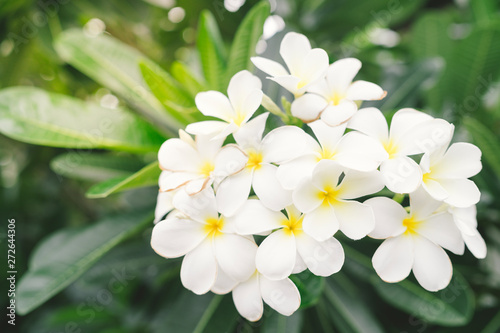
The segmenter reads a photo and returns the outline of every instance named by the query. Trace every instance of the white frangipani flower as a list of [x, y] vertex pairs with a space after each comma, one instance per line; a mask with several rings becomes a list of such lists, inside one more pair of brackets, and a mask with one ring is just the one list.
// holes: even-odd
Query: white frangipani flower
[[236, 143], [248, 154], [248, 159], [244, 170], [225, 179], [217, 189], [217, 200], [219, 211], [226, 216], [231, 216], [241, 207], [248, 198], [251, 187], [266, 207], [278, 211], [292, 203], [291, 191], [285, 190], [276, 178], [277, 166], [273, 164], [279, 164], [299, 156], [306, 149], [306, 144], [303, 140], [304, 131], [296, 126], [283, 126], [273, 130], [261, 139], [268, 113], [264, 114], [250, 121], [242, 130], [235, 134]]
[[158, 156], [160, 167], [163, 171], [160, 177], [159, 183], [161, 192], [172, 191], [183, 186], [188, 194], [196, 194], [214, 182], [219, 182], [225, 177], [239, 172], [245, 167], [245, 163], [248, 157], [235, 145], [227, 145], [222, 149], [223, 138], [215, 140], [208, 136], [197, 136], [195, 142], [189, 135], [180, 130], [180, 138], [169, 139], [163, 143], [159, 151]]
[[210, 135], [219, 138], [225, 138], [230, 134], [234, 133], [244, 126], [261, 104], [263, 93], [261, 89], [262, 84], [259, 78], [244, 70], [235, 74], [230, 81], [227, 92], [228, 97], [217, 91], [213, 91], [201, 92], [197, 94], [195, 100], [197, 108], [206, 116], [212, 116], [223, 120], [224, 121], [210, 120], [189, 124], [186, 128], [186, 132], [197, 135]]
[[312, 122], [320, 117], [324, 122], [330, 126], [336, 126], [346, 122], [354, 115], [358, 108], [356, 101], [379, 100], [385, 97], [386, 93], [381, 87], [373, 83], [361, 80], [352, 82], [361, 67], [361, 63], [358, 59], [352, 58], [346, 58], [337, 61], [330, 65], [326, 73], [326, 77], [307, 89], [308, 93], [296, 99], [292, 104], [291, 109], [292, 115], [306, 122]]
[[309, 124], [319, 142], [317, 142], [310, 136], [304, 133], [304, 142], [306, 142], [306, 149], [302, 156], [296, 158], [279, 166], [277, 174], [278, 179], [284, 188], [293, 190], [304, 177], [310, 177], [314, 168], [320, 160], [331, 160], [335, 161], [345, 168], [366, 172], [375, 170], [383, 160], [387, 159], [388, 155], [384, 149], [373, 139], [364, 134], [357, 132], [351, 132], [344, 135], [346, 123], [335, 127], [331, 127], [318, 120]]
[[388, 128], [387, 122], [381, 111], [375, 108], [365, 108], [358, 111], [348, 123], [348, 127], [366, 134], [378, 141], [387, 152], [388, 158], [381, 163], [380, 170], [388, 189], [396, 193], [410, 193], [416, 190], [422, 182], [422, 173], [417, 163], [408, 156], [428, 152], [436, 149], [451, 137], [454, 126], [441, 119], [435, 119], [425, 113], [409, 108], [402, 109], [396, 112], [392, 118], [390, 130]]
[[360, 197], [378, 192], [383, 188], [383, 182], [378, 171], [366, 172], [361, 172], [350, 170], [345, 172], [343, 179], [339, 185], [339, 179], [344, 170], [338, 163], [328, 160], [322, 160], [317, 164], [312, 173], [312, 177], [304, 179], [293, 192], [293, 202], [298, 209], [304, 213], [303, 228], [304, 232], [318, 241], [324, 241], [332, 237], [339, 229], [348, 237], [355, 240], [362, 238], [374, 229], [375, 221], [371, 207], [353, 200]]
[[294, 283], [288, 278], [280, 280], [271, 280], [256, 271], [248, 280], [237, 285], [232, 292], [233, 301], [239, 313], [245, 318], [250, 321], [257, 321], [262, 317], [263, 311], [263, 301], [276, 311], [285, 316], [290, 316], [299, 308], [301, 301], [300, 294]]
[[422, 186], [434, 199], [442, 201], [452, 206], [463, 208], [469, 207], [479, 202], [480, 198], [480, 192], [474, 182], [468, 179], [476, 174], [482, 169], [480, 149], [474, 145], [467, 143], [454, 143], [447, 149], [451, 136], [448, 141], [439, 148], [432, 152], [424, 154], [420, 162], [420, 166], [423, 174]]
[[[172, 202], [173, 196], [175, 195], [175, 191], [167, 192], [161, 192], [161, 190], [158, 194], [157, 199], [157, 203], [155, 209], [155, 217], [154, 222], [156, 223], [160, 221], [164, 216], [174, 208]], [[163, 171], [162, 173], [167, 172], [165, 173], [169, 173], [167, 171]]]
[[235, 234], [232, 225], [226, 221], [225, 216], [219, 216], [216, 207], [215, 197], [212, 189], [208, 188], [196, 195], [190, 196], [182, 190], [173, 198], [173, 206], [185, 215], [172, 217], [158, 223], [153, 229], [151, 243], [152, 248], [160, 255], [167, 258], [174, 258], [184, 256], [181, 269], [181, 279], [183, 286], [197, 294], [204, 294], [213, 288], [218, 289], [227, 289], [223, 286], [215, 286], [217, 277], [224, 276], [227, 280], [241, 282], [245, 281], [255, 272], [255, 255], [258, 248], [253, 239]]
[[288, 71], [280, 64], [274, 61], [260, 57], [253, 57], [251, 60], [255, 66], [267, 74], [271, 76], [270, 79], [278, 83], [297, 97], [305, 93], [306, 89], [312, 84], [316, 82], [324, 76], [329, 64], [328, 54], [322, 49], [318, 48], [312, 49], [309, 41], [306, 36], [293, 32], [289, 32], [284, 37], [280, 46], [280, 54], [288, 67]]
[[454, 221], [457, 227], [460, 231], [463, 239], [467, 247], [470, 251], [476, 258], [481, 259], [485, 258], [487, 253], [487, 248], [484, 240], [480, 234], [477, 229], [477, 219], [476, 217], [477, 213], [476, 206], [475, 205], [468, 207], [464, 208], [460, 208], [449, 206], [448, 209], [453, 216]]
[[445, 211], [434, 213], [442, 203], [431, 198], [423, 191], [419, 190], [410, 195], [410, 210], [409, 214], [399, 203], [384, 197], [371, 198], [364, 203], [373, 208], [376, 221], [375, 229], [368, 235], [374, 238], [385, 239], [374, 254], [372, 260], [373, 266], [378, 275], [386, 282], [398, 282], [406, 278], [412, 270], [420, 285], [430, 291], [436, 291], [445, 288], [450, 282], [452, 275], [452, 263], [443, 248], [447, 249], [456, 254], [464, 254], [464, 244], [460, 232], [456, 227], [451, 214]]
[[259, 200], [248, 200], [234, 217], [230, 218], [238, 234], [248, 235], [268, 233], [274, 230], [259, 246], [256, 257], [256, 269], [267, 278], [273, 280], [281, 280], [293, 273], [297, 273], [307, 268], [317, 276], [329, 276], [339, 271], [344, 262], [344, 252], [342, 246], [335, 238], [331, 237], [322, 242], [317, 241], [303, 232], [302, 224], [303, 216], [293, 205], [286, 207], [287, 216], [280, 212], [273, 211], [263, 206]]

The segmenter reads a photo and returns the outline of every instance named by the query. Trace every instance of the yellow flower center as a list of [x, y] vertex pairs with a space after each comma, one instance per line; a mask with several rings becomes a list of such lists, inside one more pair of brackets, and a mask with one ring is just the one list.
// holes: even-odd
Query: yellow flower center
[[304, 80], [301, 80], [297, 85], [297, 89], [301, 89], [302, 88], [306, 85], [308, 84], [308, 82]]
[[297, 216], [290, 214], [289, 218], [284, 220], [282, 224], [284, 227], [283, 229], [287, 235], [293, 235], [297, 236], [303, 232], [302, 225], [303, 219], [303, 215]]
[[203, 163], [199, 169], [199, 174], [200, 174], [206, 177], [209, 177], [214, 169], [214, 165], [212, 162], [208, 161], [207, 161]]
[[406, 235], [413, 234], [415, 234], [421, 221], [416, 220], [413, 216], [411, 216], [403, 220], [403, 226], [405, 226], [407, 228], [405, 232]]
[[249, 156], [246, 167], [250, 169], [256, 168], [254, 169], [258, 170], [261, 166], [261, 165], [263, 158], [262, 153], [254, 151], [250, 151], [252, 152], [248, 152], [248, 156]]
[[429, 172], [423, 174], [423, 182], [428, 182], [426, 181], [431, 180], [433, 179], [432, 175], [432, 171], [430, 169]]
[[321, 160], [326, 159], [333, 160], [334, 155], [335, 157], [336, 152], [333, 150], [328, 149], [327, 147], [323, 147], [323, 148], [320, 153], [320, 154], [317, 158], [318, 163]]
[[384, 148], [389, 155], [389, 159], [393, 158], [398, 152], [399, 148], [394, 143], [392, 140], [389, 140], [389, 141], [383, 144]]
[[246, 115], [242, 113], [239, 112], [238, 111], [233, 119], [233, 121], [237, 126], [241, 126], [242, 123], [245, 119]]
[[332, 103], [334, 105], [338, 105], [344, 98], [345, 100], [345, 94], [335, 91], [330, 97], [329, 95], [328, 101]]
[[337, 198], [338, 194], [338, 190], [331, 186], [327, 185], [323, 188], [323, 190], [318, 192], [318, 198], [322, 201], [322, 205], [328, 205], [333, 204], [338, 201]]
[[208, 234], [209, 238], [211, 236], [218, 236], [222, 234], [221, 229], [222, 229], [224, 224], [224, 220], [222, 216], [217, 219], [215, 218], [208, 218], [204, 221], [207, 223], [204, 227], [204, 231]]

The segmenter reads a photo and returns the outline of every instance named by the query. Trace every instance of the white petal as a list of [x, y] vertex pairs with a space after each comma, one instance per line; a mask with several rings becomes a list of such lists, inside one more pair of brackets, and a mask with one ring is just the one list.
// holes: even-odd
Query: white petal
[[290, 316], [299, 308], [301, 301], [300, 294], [294, 283], [289, 278], [277, 281], [268, 280], [265, 276], [260, 276], [260, 285], [262, 297], [265, 303], [284, 316]]
[[230, 144], [223, 147], [216, 156], [214, 162], [214, 169], [213, 173], [216, 178], [221, 180], [226, 177], [234, 174], [240, 171], [242, 171], [246, 164], [248, 157], [239, 147], [235, 145]]
[[263, 92], [260, 90], [253, 90], [247, 97], [243, 103], [239, 111], [241, 115], [245, 115], [240, 125], [245, 123], [250, 119], [260, 106], [262, 102], [263, 96]]
[[189, 252], [199, 245], [206, 236], [206, 232], [204, 232], [202, 224], [186, 219], [169, 218], [169, 219], [157, 223], [153, 229], [151, 239], [151, 245], [154, 251], [160, 255], [167, 258], [174, 258], [182, 256]]
[[265, 58], [259, 57], [252, 57], [251, 60], [254, 65], [259, 69], [269, 75], [274, 76], [284, 76], [289, 74], [285, 68], [280, 64], [279, 63]]
[[216, 199], [218, 211], [225, 216], [232, 216], [245, 202], [248, 198], [250, 192], [253, 175], [251, 170], [246, 169], [232, 176], [230, 176], [223, 180], [217, 189]]
[[192, 196], [197, 194], [211, 185], [213, 180], [211, 177], [201, 177], [188, 182], [184, 187], [185, 191], [188, 195]]
[[310, 178], [304, 178], [299, 184], [293, 192], [292, 196], [294, 205], [302, 212], [307, 213], [311, 212], [321, 205], [323, 201], [319, 196], [320, 190], [312, 183]]
[[256, 266], [259, 272], [270, 279], [279, 280], [286, 278], [291, 274], [295, 265], [296, 257], [296, 245], [294, 236], [280, 229], [274, 232], [265, 239], [260, 245], [257, 251], [256, 260]]
[[247, 235], [258, 234], [276, 229], [280, 227], [285, 217], [281, 212], [268, 209], [262, 204], [260, 200], [251, 199], [244, 203], [244, 204], [241, 208], [230, 220], [235, 224], [235, 228], [238, 234]]
[[326, 108], [321, 115], [321, 119], [328, 125], [334, 127], [332, 126], [337, 126], [348, 122], [358, 109], [356, 104], [350, 100], [344, 99], [337, 105], [331, 105]]
[[224, 142], [225, 138], [220, 138], [209, 135], [197, 135], [195, 139], [195, 144], [200, 157], [204, 161], [213, 161], [215, 157], [221, 149]]
[[307, 266], [312, 273], [319, 276], [329, 276], [339, 271], [343, 265], [345, 257], [343, 249], [339, 241], [332, 237], [323, 242], [318, 242], [304, 233], [296, 237], [297, 243], [297, 248], [300, 255]]
[[[298, 274], [306, 270], [307, 268], [307, 266], [298, 252], [296, 256], [296, 261], [292, 274]], [[297, 245], [298, 247], [298, 244]]]
[[[377, 169], [381, 161], [388, 159], [388, 154], [380, 143], [374, 139], [364, 134], [357, 132], [349, 132], [340, 141], [337, 147], [337, 152], [334, 159], [340, 164], [350, 169], [367, 172]], [[420, 170], [417, 164], [416, 167]]]
[[405, 132], [398, 133], [399, 137], [395, 138], [392, 133], [392, 125], [391, 128], [391, 140], [394, 140], [395, 147], [398, 147], [398, 154], [407, 155], [411, 155], [434, 151], [444, 144], [448, 142], [453, 132], [454, 126], [442, 119], [432, 119], [413, 126]]
[[155, 210], [155, 220], [153, 221], [157, 222], [161, 220], [166, 214], [174, 208], [172, 202], [173, 194], [171, 193], [163, 192], [159, 192], [157, 198], [157, 202]]
[[257, 249], [255, 242], [241, 236], [232, 234], [225, 234], [214, 237], [215, 253], [217, 261], [223, 271], [231, 278], [240, 282], [246, 281], [255, 271], [255, 257]]
[[[260, 99], [262, 98], [262, 91], [261, 93], [262, 84], [259, 78], [255, 76], [248, 71], [246, 69], [235, 74], [231, 79], [228, 86], [228, 96], [231, 103], [233, 109], [236, 113], [252, 109], [254, 106], [252, 102], [252, 107], [249, 107], [245, 104], [249, 102], [248, 97], [254, 95], [256, 91], [260, 93]], [[255, 111], [260, 104], [260, 100], [259, 100], [257, 106], [252, 112]], [[256, 94], [254, 97], [258, 97]]]
[[216, 280], [214, 285], [212, 286], [211, 291], [216, 294], [222, 295], [226, 294], [230, 292], [238, 285], [238, 281], [235, 280], [229, 277], [219, 266], [217, 271], [217, 275]]
[[322, 148], [324, 149], [326, 148], [333, 151], [341, 139], [344, 133], [346, 128], [345, 124], [333, 127], [327, 125], [321, 121], [315, 121], [309, 125], [316, 137], [320, 143]]
[[322, 189], [326, 186], [331, 186], [329, 187], [335, 188], [338, 183], [338, 180], [343, 171], [344, 168], [337, 163], [333, 161], [329, 160], [322, 160], [318, 162], [313, 171], [312, 182], [317, 188]]
[[410, 214], [418, 220], [422, 220], [425, 219], [431, 215], [431, 214], [435, 213], [442, 204], [442, 202], [435, 199], [421, 187], [414, 192], [410, 194]]
[[302, 66], [303, 61], [307, 54], [311, 49], [310, 43], [306, 36], [293, 32], [288, 32], [284, 37], [281, 43], [280, 48], [280, 54], [290, 71], [292, 75], [297, 75], [293, 72], [297, 70]]
[[368, 234], [371, 238], [383, 239], [397, 236], [403, 233], [406, 229], [403, 225], [403, 220], [408, 217], [408, 214], [402, 206], [393, 200], [385, 197], [377, 197], [366, 200], [364, 203], [372, 208], [375, 219], [375, 227], [373, 231]]
[[163, 170], [174, 171], [196, 171], [196, 166], [200, 165], [201, 161], [199, 157], [199, 153], [195, 150], [193, 146], [179, 139], [174, 138], [166, 141], [162, 144], [158, 153], [158, 157], [160, 165]]
[[442, 212], [431, 216], [419, 223], [417, 231], [418, 233], [440, 246], [456, 254], [461, 255], [464, 251], [464, 244], [461, 233], [456, 226], [450, 213], [446, 212]]
[[220, 133], [225, 132], [228, 127], [234, 128], [229, 123], [221, 121], [210, 120], [208, 121], [203, 121], [190, 124], [186, 126], [186, 132], [195, 135], [202, 135], [213, 136]]
[[403, 136], [407, 132], [413, 127], [423, 122], [434, 119], [430, 115], [410, 108], [405, 108], [396, 112], [393, 117], [391, 121], [390, 137], [396, 140]]
[[360, 69], [362, 65], [358, 59], [352, 58], [345, 58], [334, 62], [328, 69], [327, 74], [327, 79], [330, 85], [335, 91], [342, 92], [346, 92], [352, 81]]
[[386, 94], [383, 89], [379, 86], [373, 83], [365, 81], [360, 80], [352, 83], [347, 90], [346, 98], [353, 101], [360, 100], [365, 100], [363, 101], [372, 100], [379, 100], [385, 97]]
[[379, 171], [363, 172], [350, 170], [345, 173], [345, 176], [338, 188], [338, 196], [343, 199], [353, 199], [378, 192], [384, 188], [384, 184], [381, 176]]
[[413, 266], [414, 254], [411, 237], [404, 235], [393, 238], [389, 238], [384, 241], [375, 252], [372, 259], [372, 263], [375, 270], [382, 280], [391, 283], [398, 282], [406, 278], [409, 274]]
[[185, 185], [189, 182], [198, 178], [200, 178], [200, 175], [190, 172], [169, 172], [163, 171], [160, 176], [159, 183], [160, 191], [165, 192], [172, 191], [181, 187]]
[[448, 256], [442, 248], [423, 237], [414, 237], [414, 255], [413, 272], [417, 280], [422, 287], [430, 291], [437, 291], [445, 288], [449, 283], [451, 279], [453, 270], [451, 262]]
[[389, 137], [388, 133], [388, 129], [387, 122], [384, 116], [381, 111], [375, 108], [372, 107], [368, 108], [364, 108], [357, 111], [354, 115], [349, 121], [347, 127], [354, 129], [372, 137], [380, 142], [387, 142]]
[[422, 186], [429, 195], [436, 200], [441, 201], [445, 199], [449, 196], [449, 194], [443, 187], [440, 183], [434, 180], [430, 179], [427, 179], [422, 181]]
[[449, 195], [444, 201], [450, 205], [458, 207], [468, 207], [475, 204], [479, 202], [481, 193], [474, 182], [470, 180], [466, 179], [440, 179], [439, 182], [442, 187], [446, 190]]
[[422, 183], [422, 172], [420, 166], [413, 160], [406, 156], [399, 156], [387, 160], [381, 163], [380, 170], [385, 184], [389, 190], [395, 193], [410, 193], [415, 191]]
[[216, 91], [199, 92], [195, 98], [195, 102], [198, 109], [206, 116], [212, 116], [224, 120], [228, 122], [233, 118], [234, 112], [229, 100], [225, 95], [220, 92]]
[[254, 148], [259, 147], [262, 139], [262, 135], [264, 131], [266, 122], [269, 115], [269, 113], [265, 113], [256, 117], [245, 124], [236, 132], [233, 134], [236, 142], [244, 149], [250, 147]]
[[322, 97], [318, 95], [310, 93], [307, 93], [294, 100], [291, 106], [291, 111], [293, 116], [298, 118], [307, 123], [315, 120], [319, 118], [321, 112], [326, 108], [328, 104], [326, 100]]
[[323, 204], [318, 207], [312, 211], [305, 214], [303, 222], [303, 229], [305, 233], [314, 239], [319, 242], [325, 241], [330, 238], [338, 231], [339, 227], [339, 221], [338, 221], [334, 210], [328, 205]]
[[312, 176], [312, 172], [317, 162], [317, 157], [313, 154], [309, 154], [296, 158], [288, 162], [281, 164], [278, 168], [276, 175], [281, 185], [286, 189], [291, 190], [295, 189], [298, 185], [304, 178], [308, 178]]
[[283, 126], [269, 132], [262, 141], [262, 148], [263, 160], [266, 162], [275, 163], [279, 164], [290, 160], [300, 156], [309, 151], [310, 147], [313, 145], [312, 141], [314, 141], [310, 136], [297, 126]]
[[262, 300], [259, 282], [259, 276], [256, 272], [249, 280], [245, 282], [241, 283], [233, 289], [232, 295], [235, 306], [239, 313], [245, 318], [250, 321], [255, 321], [259, 320], [262, 316], [263, 312], [263, 302]]
[[375, 218], [371, 207], [367, 205], [354, 201], [344, 201], [334, 205], [334, 211], [339, 223], [340, 230], [348, 237], [354, 240], [360, 239], [364, 237], [374, 230], [375, 226]]
[[464, 208], [452, 207], [448, 207], [453, 216], [457, 226], [461, 232], [469, 235], [473, 235], [475, 230], [477, 229], [477, 210], [475, 205], [468, 207]]
[[182, 212], [194, 220], [203, 223], [209, 218], [217, 218], [218, 216], [215, 197], [212, 188], [208, 188], [203, 191], [195, 195], [189, 195], [184, 191], [180, 191], [175, 195], [173, 199], [173, 203], [174, 207]]
[[292, 191], [284, 189], [278, 181], [276, 176], [277, 168], [276, 166], [269, 164], [262, 164], [259, 169], [255, 170], [252, 183], [253, 189], [258, 197], [267, 208], [277, 211], [281, 210], [292, 203]]
[[280, 76], [270, 77], [269, 79], [276, 82], [283, 87], [289, 91], [293, 94], [300, 94], [301, 90], [298, 86], [300, 81], [300, 78], [294, 76], [288, 75], [286, 76]]
[[481, 259], [485, 258], [487, 253], [487, 248], [484, 240], [477, 230], [473, 230], [475, 231], [473, 235], [463, 234], [462, 235], [465, 242], [467, 246], [470, 251], [476, 258]]
[[325, 77], [326, 72], [328, 68], [329, 62], [328, 55], [324, 49], [316, 48], [309, 51], [304, 58], [299, 72], [296, 74], [292, 72], [293, 75], [299, 76], [302, 80], [303, 88], [306, 88], [310, 85]]
[[182, 262], [180, 275], [182, 284], [186, 289], [190, 290], [199, 295], [204, 294], [210, 290], [215, 283], [217, 272], [217, 265], [213, 250], [211, 239], [207, 239], [185, 256]]
[[481, 160], [481, 152], [478, 147], [468, 143], [454, 143], [449, 148], [441, 160], [432, 167], [432, 175], [439, 178], [468, 178], [474, 176], [482, 169]]

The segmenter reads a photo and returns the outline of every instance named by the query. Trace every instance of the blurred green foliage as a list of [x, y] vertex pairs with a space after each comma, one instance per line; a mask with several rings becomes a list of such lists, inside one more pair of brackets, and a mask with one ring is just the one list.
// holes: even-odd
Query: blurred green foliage
[[[24, 0], [0, 3], [0, 87], [33, 86], [38, 88], [11, 88], [0, 90], [0, 128], [6, 136], [0, 136], [0, 154], [2, 198], [0, 204], [3, 220], [16, 218], [16, 269], [23, 278], [17, 294], [22, 300], [15, 326], [19, 332], [447, 332], [500, 332], [500, 97], [500, 7], [496, 0], [445, 1], [405, 0], [314, 1], [282, 0], [263, 3], [248, 0], [235, 14], [224, 9], [224, 1], [108, 1]], [[383, 101], [367, 103], [389, 114], [402, 107], [414, 107], [456, 123], [456, 137], [474, 142], [483, 152], [484, 169], [475, 179], [483, 194], [478, 209], [479, 230], [488, 244], [488, 257], [477, 261], [469, 252], [460, 257], [451, 255], [456, 275], [448, 288], [438, 293], [427, 293], [411, 278], [398, 284], [385, 284], [375, 275], [369, 259], [379, 242], [370, 239], [360, 244], [341, 239], [346, 246], [346, 262], [343, 271], [327, 279], [302, 274], [293, 277], [304, 301], [301, 310], [286, 318], [266, 308], [262, 321], [250, 324], [238, 315], [229, 296], [195, 295], [182, 288], [179, 277], [180, 260], [165, 260], [150, 250], [151, 217], [157, 197], [155, 151], [162, 141], [190, 121], [202, 119], [193, 106], [196, 93], [210, 88], [224, 91], [230, 77], [242, 68], [252, 69], [248, 59], [252, 54], [269, 10], [286, 21], [286, 31], [304, 32], [315, 45], [326, 49], [332, 60], [353, 55], [365, 64], [359, 78], [379, 83], [389, 94]], [[63, 133], [39, 121], [11, 133], [5, 130], [6, 115], [24, 124], [27, 119], [41, 120], [77, 130]], [[267, 40], [264, 56], [276, 59], [282, 31]], [[82, 121], [102, 131], [89, 138], [78, 133]], [[114, 128], [103, 127], [99, 113], [116, 112]], [[275, 102], [285, 93], [272, 83], [263, 82]], [[80, 29], [90, 33], [104, 26], [108, 35], [90, 39]], [[131, 126], [129, 120], [142, 116], [151, 123]], [[6, 227], [0, 231], [3, 253], [7, 253]], [[174, 6], [183, 7], [184, 17], [172, 14]], [[51, 261], [66, 262], [65, 267], [50, 267]], [[20, 141], [57, 147], [51, 148], [13, 141], [12, 137]], [[25, 92], [20, 99], [10, 92], [16, 90]], [[13, 330], [2, 320], [2, 332]], [[1, 307], [7, 306], [6, 297], [1, 297]], [[2, 290], [7, 290], [5, 279], [1, 281]], [[269, 121], [279, 125], [277, 116]], [[86, 110], [90, 116], [78, 118]]]

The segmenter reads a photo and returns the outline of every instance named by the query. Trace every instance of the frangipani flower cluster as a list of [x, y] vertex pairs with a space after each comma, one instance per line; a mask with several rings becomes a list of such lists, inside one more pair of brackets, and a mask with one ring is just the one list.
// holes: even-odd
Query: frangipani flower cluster
[[[356, 59], [341, 59], [330, 65], [326, 51], [312, 48], [306, 36], [289, 32], [283, 40], [279, 51], [289, 70], [274, 61], [262, 58], [251, 58], [255, 65], [295, 96], [290, 113], [304, 122], [302, 127], [285, 125], [264, 132], [269, 113], [255, 114], [264, 96], [260, 79], [247, 71], [238, 72], [229, 83], [226, 95], [215, 91], [201, 92], [196, 98], [197, 107], [203, 114], [221, 119], [191, 124], [175, 138], [167, 140], [159, 151], [159, 162], [163, 172], [159, 181], [160, 191], [151, 243], [157, 253], [167, 258], [183, 257], [180, 277], [184, 286], [198, 295], [211, 291], [218, 294], [232, 293], [235, 305], [242, 316], [252, 321], [261, 319], [264, 302], [283, 315], [290, 315], [299, 308], [301, 302], [299, 290], [290, 279], [290, 275], [308, 270], [313, 274], [326, 277], [338, 272], [345, 262], [342, 244], [335, 238], [339, 231], [354, 241], [366, 236], [384, 240], [373, 256], [373, 268], [384, 281], [397, 282], [406, 278], [412, 271], [419, 283], [430, 292], [446, 288], [452, 276], [452, 264], [445, 250], [463, 255], [465, 244], [476, 257], [485, 258], [486, 246], [477, 229], [475, 204], [479, 201], [480, 193], [470, 178], [481, 170], [481, 150], [468, 143], [451, 143], [454, 125], [413, 109], [402, 109], [395, 113], [389, 126], [381, 111], [374, 108], [358, 108], [360, 101], [384, 98], [385, 93], [378, 85], [364, 81], [352, 81], [362, 64]], [[385, 187], [394, 193], [408, 195], [410, 206], [406, 208], [390, 197], [378, 195]]]

